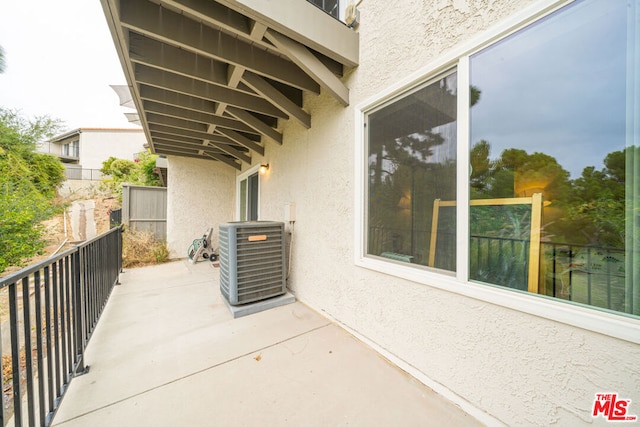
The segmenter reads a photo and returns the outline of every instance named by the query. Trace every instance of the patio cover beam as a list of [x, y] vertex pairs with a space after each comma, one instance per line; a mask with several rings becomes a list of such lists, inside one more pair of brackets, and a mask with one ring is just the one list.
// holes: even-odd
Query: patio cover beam
[[208, 140], [212, 145], [233, 156], [251, 165], [251, 157], [245, 153], [233, 147], [234, 143], [226, 137], [209, 134], [204, 132], [200, 132], [176, 128], [159, 124], [149, 123], [150, 132], [157, 131], [180, 136], [182, 135], [194, 138], [198, 138], [204, 140]]
[[[217, 135], [209, 132], [208, 131], [209, 126], [191, 121], [164, 116], [153, 113], [147, 113], [147, 122], [162, 125], [170, 126], [176, 128], [199, 132], [206, 132], [209, 136], [205, 139], [215, 142], [223, 142]], [[261, 155], [264, 155], [264, 147], [263, 147], [254, 141], [232, 130], [221, 128], [216, 131], [224, 137], [236, 143], [256, 152]]]
[[283, 143], [283, 138], [281, 133], [274, 129], [252, 114], [247, 111], [237, 108], [227, 107], [226, 112], [245, 123], [256, 131], [264, 135], [269, 137], [280, 145]]
[[268, 30], [264, 36], [280, 50], [286, 53], [288, 57], [324, 88], [330, 92], [335, 98], [345, 106], [349, 105], [349, 91], [343, 83], [311, 52], [303, 45], [285, 36], [271, 30]]
[[208, 152], [203, 150], [192, 151], [188, 151], [177, 149], [168, 148], [164, 146], [160, 143], [158, 143], [158, 153], [168, 155], [173, 155], [181, 157], [187, 157], [200, 159], [202, 160], [204, 156], [208, 157], [213, 160], [220, 161], [238, 170], [242, 170], [241, 164], [221, 154]]
[[[254, 115], [242, 109], [233, 107], [228, 107], [225, 111], [235, 118], [218, 116], [214, 113], [215, 107], [215, 102], [210, 101], [150, 86], [141, 85], [139, 90], [141, 98], [170, 106], [205, 114], [209, 117], [216, 117], [216, 120], [212, 120], [207, 123], [222, 127], [233, 128], [225, 120], [237, 120], [244, 123], [256, 132], [270, 138], [279, 144], [282, 144], [282, 134], [266, 123]], [[226, 125], [218, 122], [220, 118]], [[244, 131], [244, 129], [234, 129], [237, 130]]]
[[311, 119], [310, 115], [261, 77], [247, 71], [242, 74], [241, 81], [253, 90], [267, 99], [274, 105], [289, 116], [295, 119], [301, 124], [308, 129], [311, 127]]
[[319, 93], [319, 85], [295, 64], [281, 57], [226, 33], [190, 19], [186, 15], [181, 15], [159, 5], [143, 0], [127, 0], [120, 2], [120, 22], [126, 28], [159, 40], [229, 64], [237, 65], [261, 75], [294, 87], [315, 93]]
[[145, 111], [149, 113], [154, 113], [176, 118], [183, 119], [208, 125], [213, 124], [219, 127], [230, 129], [247, 133], [259, 134], [257, 131], [241, 121], [233, 118], [219, 116], [201, 111], [189, 110], [180, 107], [148, 100], [143, 101]]
[[136, 79], [139, 83], [157, 87], [192, 96], [216, 102], [225, 103], [243, 109], [275, 117], [287, 119], [289, 117], [270, 103], [260, 97], [226, 87], [221, 87], [199, 81], [175, 74], [149, 67], [141, 64], [134, 65]]

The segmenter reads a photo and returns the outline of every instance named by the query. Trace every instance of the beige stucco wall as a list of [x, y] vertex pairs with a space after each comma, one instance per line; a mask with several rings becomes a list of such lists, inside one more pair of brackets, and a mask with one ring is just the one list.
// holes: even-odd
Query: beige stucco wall
[[[592, 422], [591, 411], [595, 392], [612, 391], [633, 400], [632, 413], [640, 414], [640, 346], [608, 336], [356, 266], [354, 262], [354, 228], [360, 219], [355, 217], [354, 202], [357, 182], [354, 177], [355, 158], [354, 106], [375, 95], [493, 25], [535, 1], [515, 0], [452, 0], [395, 2], [391, 8], [386, 0], [367, 0], [360, 5], [360, 66], [342, 79], [350, 89], [351, 105], [344, 108], [328, 95], [305, 96], [305, 109], [312, 114], [312, 127], [308, 131], [293, 121], [283, 124], [284, 143], [281, 147], [267, 141], [265, 158], [253, 155], [254, 163], [268, 162], [271, 170], [261, 178], [261, 219], [282, 221], [286, 202], [296, 203], [290, 287], [299, 299], [348, 327], [426, 382], [448, 392], [455, 401], [476, 411], [475, 415], [490, 414], [483, 420], [515, 425], [579, 425]], [[195, 225], [199, 211], [184, 212], [187, 205], [217, 206], [221, 201], [222, 181], [228, 182], [226, 198], [232, 198], [235, 191], [232, 168], [221, 169], [214, 180], [206, 163], [195, 169], [193, 161], [170, 161], [169, 186], [174, 203], [170, 203], [170, 230], [190, 237], [204, 227]], [[188, 239], [172, 236], [173, 245], [184, 246]], [[231, 205], [219, 218], [226, 220], [232, 210]], [[178, 226], [176, 218], [190, 218]]]
[[186, 258], [188, 248], [196, 238], [200, 238], [208, 228], [214, 227], [214, 232], [212, 236], [212, 244], [217, 247], [217, 231], [219, 223], [233, 220], [235, 197], [234, 192], [235, 170], [219, 162], [168, 156], [167, 215], [167, 244], [172, 258]]

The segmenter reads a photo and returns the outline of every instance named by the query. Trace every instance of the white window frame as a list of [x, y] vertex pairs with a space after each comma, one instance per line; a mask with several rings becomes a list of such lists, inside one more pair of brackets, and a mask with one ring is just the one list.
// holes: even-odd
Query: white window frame
[[241, 182], [246, 179], [250, 176], [256, 173], [258, 174], [258, 204], [257, 208], [258, 218], [260, 218], [260, 208], [261, 204], [260, 200], [261, 196], [261, 192], [260, 189], [262, 184], [261, 182], [262, 178], [259, 172], [260, 164], [258, 164], [251, 167], [245, 171], [236, 176], [236, 208], [235, 217], [238, 222], [241, 217], [241, 202], [240, 198], [241, 192]]
[[457, 262], [455, 277], [406, 264], [402, 264], [366, 255], [366, 234], [368, 183], [367, 178], [368, 164], [366, 124], [366, 115], [383, 105], [410, 92], [430, 79], [451, 69], [456, 69], [458, 77], [457, 148], [457, 201], [469, 201], [469, 91], [464, 89], [470, 84], [469, 61], [470, 56], [551, 13], [573, 2], [575, 0], [541, 0], [427, 65], [418, 71], [355, 107], [355, 201], [354, 212], [355, 224], [354, 231], [355, 265], [364, 268], [497, 305], [635, 343], [640, 345], [640, 320], [621, 314], [610, 313], [586, 306], [576, 305], [541, 295], [535, 295], [491, 285], [475, 283], [468, 280], [469, 242], [469, 203], [457, 203]]

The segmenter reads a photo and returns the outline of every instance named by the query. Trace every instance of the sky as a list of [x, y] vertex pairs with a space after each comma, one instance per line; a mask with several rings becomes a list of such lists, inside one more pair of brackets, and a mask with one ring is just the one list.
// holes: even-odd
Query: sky
[[624, 149], [626, 141], [625, 124], [627, 98], [626, 63], [627, 47], [626, 18], [626, 2], [619, 2], [617, 8], [611, 8], [608, 2], [579, 4], [563, 11], [562, 20], [558, 21], [553, 15], [521, 32], [515, 37], [509, 38], [471, 57], [471, 84], [481, 90], [480, 101], [471, 108], [472, 144], [484, 139], [491, 144], [491, 157], [495, 159], [506, 148], [524, 149], [528, 153], [541, 152], [552, 156], [570, 173], [572, 179], [579, 178], [585, 166], [594, 166], [598, 171], [604, 167], [603, 160], [607, 154]]
[[18, 111], [24, 118], [31, 119], [37, 116], [46, 116], [63, 121], [66, 131], [82, 127], [133, 128], [138, 127], [130, 123], [123, 114], [136, 111], [119, 106], [119, 98], [109, 85], [125, 85], [126, 81], [99, 0], [32, 0], [28, 1], [0, 0], [0, 45], [4, 50], [6, 70], [0, 76], [0, 107]]

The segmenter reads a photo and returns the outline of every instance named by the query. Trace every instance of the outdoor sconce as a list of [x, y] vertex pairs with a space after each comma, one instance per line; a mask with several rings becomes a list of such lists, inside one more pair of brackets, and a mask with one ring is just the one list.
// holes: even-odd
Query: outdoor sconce
[[262, 176], [263, 175], [269, 170], [269, 164], [261, 164], [259, 168], [259, 172]]

